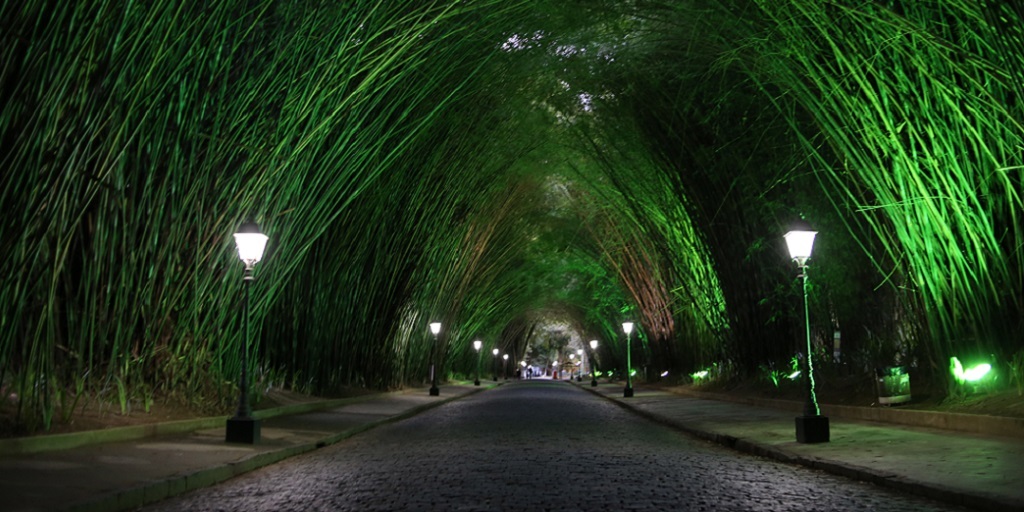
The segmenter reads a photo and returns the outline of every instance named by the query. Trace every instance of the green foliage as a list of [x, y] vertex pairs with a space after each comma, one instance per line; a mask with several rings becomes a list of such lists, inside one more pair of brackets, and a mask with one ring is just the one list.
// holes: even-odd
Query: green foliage
[[[562, 317], [580, 336], [602, 340], [597, 358], [610, 373], [625, 367], [623, 317], [636, 321], [634, 365], [681, 376], [717, 362], [716, 379], [732, 379], [791, 356], [799, 338], [798, 293], [780, 238], [790, 220], [803, 215], [821, 231], [810, 275], [810, 318], [817, 341], [843, 331], [843, 353], [860, 354], [863, 365], [892, 364], [891, 357], [916, 357], [936, 368], [963, 346], [1013, 354], [1024, 298], [1021, 162], [1024, 72], [1020, 13], [1005, 3], [972, 1], [879, 3], [810, 0], [592, 4], [490, 0], [304, 3], [229, 0], [212, 4], [28, 1], [0, 6], [0, 163], [0, 386], [17, 401], [9, 413], [23, 429], [48, 428], [59, 408], [65, 421], [83, 398], [117, 403], [122, 414], [165, 397], [202, 409], [229, 410], [245, 349], [258, 391], [282, 384], [303, 392], [329, 393], [353, 386], [387, 389], [425, 382], [431, 362], [445, 375], [466, 376], [476, 368], [472, 340], [523, 355], [541, 315]], [[250, 340], [239, 313], [242, 272], [229, 236], [241, 221], [252, 219], [271, 237], [252, 290]], [[436, 342], [425, 327], [431, 320], [445, 325]]]
[[1008, 364], [1010, 369], [1010, 379], [1015, 385], [1018, 392], [1018, 396], [1024, 396], [1024, 348], [1016, 352]]

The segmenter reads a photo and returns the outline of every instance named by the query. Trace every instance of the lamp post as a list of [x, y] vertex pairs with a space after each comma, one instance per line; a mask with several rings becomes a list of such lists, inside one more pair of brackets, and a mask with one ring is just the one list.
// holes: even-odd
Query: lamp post
[[476, 374], [476, 378], [474, 382], [475, 387], [480, 385], [480, 359], [481, 355], [482, 341], [477, 340], [473, 342], [474, 349], [476, 350], [478, 356], [477, 361]]
[[260, 441], [260, 420], [252, 417], [248, 394], [247, 359], [248, 345], [250, 340], [249, 297], [251, 285], [254, 279], [253, 272], [255, 264], [261, 259], [265, 249], [268, 237], [260, 232], [258, 225], [252, 222], [244, 222], [234, 235], [239, 257], [245, 265], [243, 279], [244, 296], [243, 301], [244, 329], [241, 352], [241, 372], [239, 388], [239, 404], [235, 416], [227, 420], [226, 429], [226, 442], [254, 444]]
[[492, 351], [494, 358], [492, 363], [493, 379], [496, 383], [497, 379], [498, 381], [497, 372], [498, 356], [500, 352], [498, 348], [494, 348]]
[[435, 369], [435, 365], [437, 356], [438, 340], [438, 336], [442, 326], [442, 324], [438, 322], [432, 322], [430, 325], [430, 329], [434, 337], [434, 344], [432, 352], [433, 356], [432, 357], [430, 372], [431, 384], [429, 391], [429, 396], [439, 396], [439, 389], [437, 385], [437, 377]]
[[590, 358], [590, 367], [592, 376], [591, 387], [597, 387], [596, 375], [594, 365], [596, 350], [598, 346], [598, 342], [596, 339], [590, 341], [590, 346], [592, 350]]
[[633, 322], [623, 322], [622, 327], [627, 336], [627, 342], [626, 346], [627, 350], [627, 367], [626, 372], [627, 382], [623, 394], [624, 397], [634, 397], [634, 391], [631, 382], [631, 334], [633, 327]]
[[574, 379], [576, 364], [575, 358], [577, 354], [571, 353], [569, 355], [570, 362], [569, 360], [569, 366], [570, 370], [568, 378], [570, 382]]
[[502, 366], [502, 371], [504, 380], [508, 380], [508, 364], [509, 354], [505, 353], [507, 354], [503, 354], [502, 359], [503, 359]]
[[806, 341], [806, 374], [807, 392], [803, 415], [796, 418], [796, 433], [797, 441], [801, 443], [817, 443], [830, 441], [828, 417], [821, 415], [816, 398], [813, 372], [812, 351], [807, 288], [807, 261], [811, 256], [814, 239], [817, 233], [805, 222], [802, 221], [784, 236], [791, 257], [797, 264], [801, 272], [799, 276], [802, 280], [802, 287], [804, 306]]
[[576, 379], [578, 383], [582, 381], [583, 365], [584, 360], [583, 355], [584, 351], [581, 347], [581, 349], [577, 349], [577, 354], [579, 357], [579, 370], [577, 371], [577, 375]]

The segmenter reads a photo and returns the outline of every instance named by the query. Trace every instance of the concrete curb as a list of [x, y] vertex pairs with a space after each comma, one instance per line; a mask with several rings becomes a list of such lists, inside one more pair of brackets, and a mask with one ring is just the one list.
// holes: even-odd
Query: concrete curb
[[[382, 425], [403, 420], [444, 404], [471, 396], [496, 386], [480, 386], [460, 395], [448, 397], [439, 401], [416, 406], [396, 415], [367, 423], [315, 441], [255, 454], [235, 462], [202, 469], [191, 473], [177, 475], [132, 488], [115, 491], [65, 509], [69, 512], [109, 512], [133, 509], [190, 491], [214, 485], [243, 474], [301, 454], [334, 444], [358, 434]], [[356, 397], [356, 399], [341, 399], [342, 405], [370, 399], [365, 397]], [[300, 412], [311, 412], [319, 409], [311, 408]], [[272, 416], [279, 416], [290, 413], [279, 413]], [[382, 395], [369, 395], [369, 397], [379, 397]]]
[[[697, 438], [707, 440], [731, 449], [791, 464], [796, 464], [852, 479], [869, 482], [881, 486], [955, 505], [993, 512], [1002, 512], [1014, 510], [1024, 511], [1024, 503], [982, 493], [968, 493], [853, 464], [797, 454], [752, 440], [713, 432], [693, 427], [675, 419], [635, 407], [626, 400], [606, 395], [588, 386], [579, 386], [596, 395], [606, 399], [631, 412], [655, 422], [680, 431]], [[693, 398], [714, 399], [709, 397], [695, 395]]]

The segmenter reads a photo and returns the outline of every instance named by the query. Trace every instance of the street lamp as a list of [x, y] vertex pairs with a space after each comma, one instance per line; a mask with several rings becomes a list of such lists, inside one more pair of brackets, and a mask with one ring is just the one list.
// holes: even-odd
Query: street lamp
[[594, 365], [595, 360], [596, 350], [598, 346], [598, 340], [590, 340], [590, 346], [592, 350], [590, 358], [590, 366], [592, 377], [591, 386], [595, 388], [598, 384], [596, 380], [596, 375]]
[[634, 397], [634, 391], [631, 382], [631, 334], [633, 327], [633, 322], [623, 322], [622, 327], [627, 336], [627, 341], [626, 345], [627, 351], [627, 367], [626, 372], [627, 382], [623, 394], [624, 397]]
[[497, 375], [497, 366], [498, 356], [500, 352], [498, 348], [495, 348], [491, 351], [494, 357], [492, 365], [493, 376], [493, 380], [496, 382], [498, 380]]
[[813, 372], [812, 351], [807, 288], [807, 261], [811, 256], [813, 244], [817, 232], [812, 230], [806, 222], [802, 221], [784, 236], [791, 257], [797, 264], [801, 272], [802, 286], [804, 305], [806, 336], [806, 374], [807, 392], [803, 415], [796, 418], [796, 433], [797, 441], [801, 443], [813, 443], [828, 442], [830, 435], [828, 418], [821, 415], [816, 398]]
[[577, 382], [581, 382], [582, 380], [583, 362], [584, 358], [583, 357], [583, 349], [577, 349], [577, 354], [579, 357], [579, 368], [576, 378]]
[[244, 338], [241, 345], [241, 372], [239, 388], [239, 404], [235, 416], [227, 420], [226, 429], [226, 442], [254, 444], [260, 441], [260, 420], [252, 417], [248, 394], [247, 361], [248, 346], [250, 339], [249, 299], [251, 283], [254, 279], [253, 272], [255, 264], [262, 258], [268, 237], [260, 232], [258, 225], [252, 222], [244, 222], [234, 235], [239, 256], [244, 265], [243, 283], [244, 293], [243, 305], [244, 327]]
[[478, 356], [476, 372], [476, 378], [474, 382], [475, 387], [480, 385], [480, 359], [481, 353], [480, 353], [482, 346], [482, 341], [477, 340], [473, 342], [474, 349], [477, 351]]
[[509, 356], [507, 353], [502, 356], [503, 361], [502, 366], [502, 371], [504, 379], [504, 380], [508, 380], [508, 362]]
[[434, 344], [432, 352], [433, 356], [432, 357], [430, 372], [431, 384], [429, 391], [429, 396], [439, 396], [439, 389], [437, 385], [437, 377], [435, 369], [435, 364], [437, 356], [438, 340], [438, 336], [442, 326], [441, 322], [433, 322], [429, 324], [434, 337]]

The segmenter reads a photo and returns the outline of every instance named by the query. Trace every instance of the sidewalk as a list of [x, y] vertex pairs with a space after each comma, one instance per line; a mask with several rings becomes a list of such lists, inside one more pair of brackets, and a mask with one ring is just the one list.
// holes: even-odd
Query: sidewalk
[[[637, 387], [633, 398], [622, 398], [622, 384], [600, 384], [594, 389], [585, 381], [574, 384], [605, 397], [646, 417], [702, 438], [736, 449], [765, 457], [798, 464], [971, 508], [995, 511], [1024, 510], [1024, 437], [979, 434], [850, 419], [830, 416], [831, 442], [818, 444], [800, 444], [795, 441], [795, 419], [803, 405], [793, 402], [791, 411], [702, 398]], [[976, 416], [975, 422], [993, 421], [993, 427], [979, 431], [1004, 431], [1006, 418]], [[931, 418], [933, 423], [940, 423], [942, 418]]]
[[413, 416], [425, 410], [491, 387], [491, 383], [485, 382], [483, 386], [460, 384], [440, 386], [440, 397], [430, 397], [426, 388], [258, 411], [253, 414], [263, 419], [261, 442], [255, 445], [229, 444], [224, 442], [226, 416], [144, 427], [0, 441], [0, 509], [9, 512], [65, 510], [80, 511], [117, 511], [130, 509], [190, 490], [209, 486], [263, 466], [334, 443], [381, 424]]

